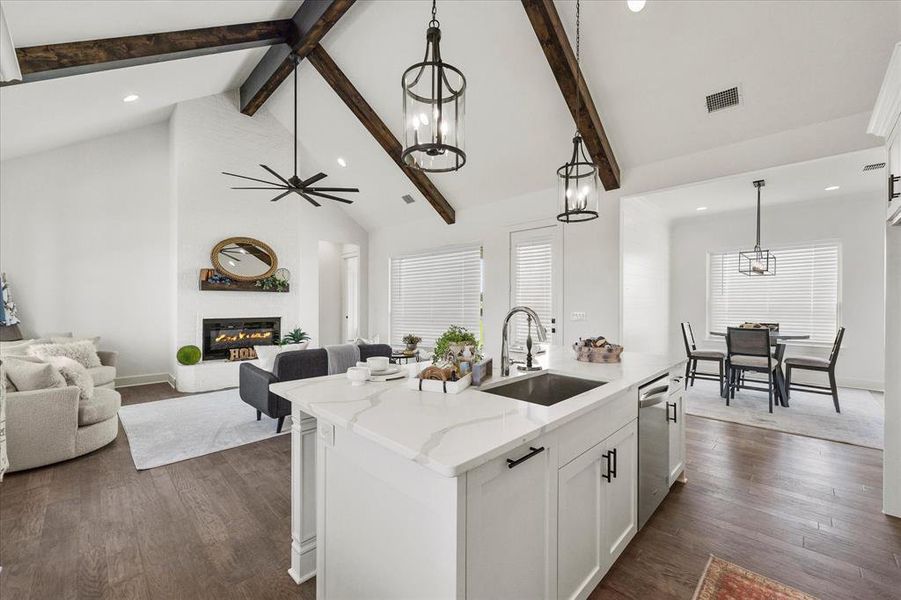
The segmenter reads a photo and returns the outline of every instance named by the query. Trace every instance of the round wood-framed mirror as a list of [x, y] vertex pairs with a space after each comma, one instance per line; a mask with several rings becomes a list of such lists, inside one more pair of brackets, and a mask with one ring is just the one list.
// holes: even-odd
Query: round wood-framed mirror
[[211, 253], [211, 260], [215, 270], [225, 276], [238, 281], [254, 281], [267, 278], [273, 274], [278, 268], [277, 256], [270, 246], [256, 239], [247, 237], [232, 237], [221, 241], [214, 247]]

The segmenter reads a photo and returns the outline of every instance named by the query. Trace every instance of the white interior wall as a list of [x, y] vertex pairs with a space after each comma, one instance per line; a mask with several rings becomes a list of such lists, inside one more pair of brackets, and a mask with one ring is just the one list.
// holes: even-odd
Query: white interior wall
[[342, 343], [341, 323], [342, 297], [342, 246], [333, 242], [320, 241], [318, 249], [319, 261], [319, 339], [322, 346]]
[[149, 377], [159, 380], [169, 369], [172, 305], [168, 294], [171, 244], [168, 127], [162, 123], [0, 163], [0, 268], [7, 273], [26, 336], [71, 331], [78, 335], [101, 335], [101, 348], [120, 351], [120, 383], [137, 383]]
[[[318, 208], [295, 197], [287, 197], [275, 203], [270, 202], [271, 195], [262, 190], [230, 190], [237, 180], [220, 174], [225, 171], [259, 177], [266, 174], [257, 166], [264, 163], [282, 173], [291, 169], [292, 135], [264, 108], [251, 118], [240, 114], [236, 104], [236, 94], [228, 93], [180, 103], [173, 114], [174, 153], [178, 228], [177, 346], [200, 343], [202, 319], [211, 317], [280, 316], [284, 332], [300, 326], [311, 335], [313, 346], [320, 345], [319, 239], [338, 239], [361, 246], [361, 260], [366, 261], [368, 234], [339, 207], [329, 202]], [[291, 270], [290, 293], [273, 293], [198, 291], [198, 270], [210, 266], [210, 250], [219, 240], [236, 235], [254, 237], [270, 245], [278, 256], [279, 266]], [[365, 277], [360, 287], [364, 303], [367, 289]]]
[[621, 343], [628, 350], [656, 354], [665, 354], [670, 351], [670, 314], [670, 225], [648, 201], [641, 199], [623, 201], [621, 215], [621, 254], [622, 326]]
[[[881, 390], [884, 384], [883, 352], [884, 344], [884, 285], [883, 281], [884, 199], [878, 194], [856, 197], [830, 197], [815, 201], [776, 205], [765, 209], [762, 216], [762, 239], [765, 247], [826, 240], [839, 240], [841, 244], [841, 322], [846, 331], [836, 373], [839, 385]], [[678, 325], [682, 321], [691, 321], [698, 344], [713, 349], [725, 350], [722, 338], [711, 338], [706, 331], [707, 279], [707, 252], [712, 251], [737, 250], [754, 241], [754, 209], [714, 214], [690, 216], [673, 222], [671, 236], [671, 279], [670, 348], [675, 353], [685, 353]], [[829, 348], [790, 345], [786, 355], [828, 356]]]

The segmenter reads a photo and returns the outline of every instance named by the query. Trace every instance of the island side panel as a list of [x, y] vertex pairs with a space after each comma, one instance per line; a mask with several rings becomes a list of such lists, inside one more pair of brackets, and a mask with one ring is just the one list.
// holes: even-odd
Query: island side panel
[[318, 555], [317, 598], [324, 600], [331, 598], [463, 598], [465, 594], [465, 539], [465, 483], [462, 478], [446, 478], [353, 433], [319, 420], [317, 439], [317, 502], [320, 507], [317, 518], [317, 549]]
[[292, 407], [291, 450], [291, 565], [289, 575], [299, 584], [316, 575], [316, 495], [315, 491], [316, 429], [316, 419], [304, 413], [294, 403]]

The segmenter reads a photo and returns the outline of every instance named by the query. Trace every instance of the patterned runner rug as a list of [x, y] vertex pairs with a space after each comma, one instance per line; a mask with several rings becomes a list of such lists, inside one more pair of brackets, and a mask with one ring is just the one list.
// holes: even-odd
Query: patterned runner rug
[[693, 600], [816, 600], [816, 598], [805, 593], [711, 555], [704, 573], [693, 596]]

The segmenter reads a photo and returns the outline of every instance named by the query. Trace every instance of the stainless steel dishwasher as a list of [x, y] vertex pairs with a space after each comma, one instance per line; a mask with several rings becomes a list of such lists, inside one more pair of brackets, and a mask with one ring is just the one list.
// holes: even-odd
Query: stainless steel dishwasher
[[666, 400], [669, 392], [669, 373], [640, 387], [638, 393], [639, 412], [638, 410], [639, 479], [638, 504], [639, 530], [643, 527], [665, 497], [669, 490], [668, 479], [669, 473], [670, 429], [668, 421], [669, 412]]

